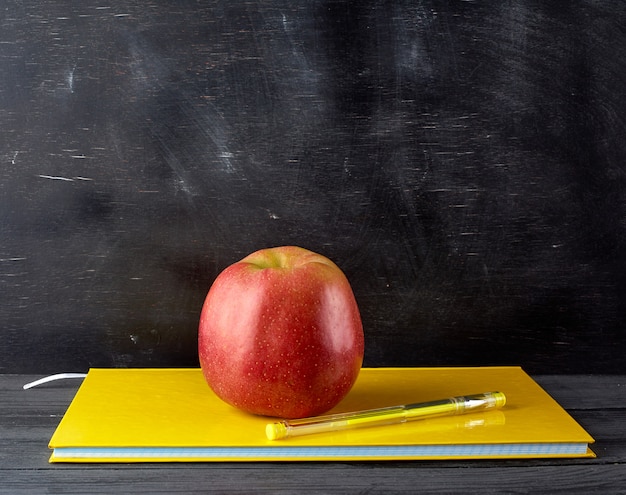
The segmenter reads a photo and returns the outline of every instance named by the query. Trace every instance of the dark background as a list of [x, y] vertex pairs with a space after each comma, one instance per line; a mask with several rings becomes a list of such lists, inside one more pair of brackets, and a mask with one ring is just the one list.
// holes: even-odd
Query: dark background
[[622, 2], [320, 1], [186, 1], [4, 0], [0, 14], [0, 373], [82, 371], [89, 367], [197, 366], [196, 336], [200, 307], [212, 281], [222, 269], [258, 248], [294, 243], [327, 255], [346, 271], [361, 309], [366, 337], [365, 366], [521, 365], [531, 373], [625, 373], [626, 267], [626, 4]]

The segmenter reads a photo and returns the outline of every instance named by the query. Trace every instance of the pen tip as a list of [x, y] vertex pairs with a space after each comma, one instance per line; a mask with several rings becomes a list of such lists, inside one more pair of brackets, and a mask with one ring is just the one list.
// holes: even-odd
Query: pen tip
[[286, 426], [282, 423], [271, 423], [266, 425], [266, 437], [270, 440], [275, 440], [283, 438], [287, 436], [287, 430]]

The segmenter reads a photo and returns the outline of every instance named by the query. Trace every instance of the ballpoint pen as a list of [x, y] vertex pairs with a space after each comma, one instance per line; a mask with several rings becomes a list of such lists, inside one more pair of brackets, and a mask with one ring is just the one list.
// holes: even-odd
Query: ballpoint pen
[[429, 402], [402, 405], [307, 418], [288, 420], [267, 424], [266, 429], [266, 435], [269, 440], [275, 440], [295, 436], [373, 426], [387, 425], [428, 418], [464, 414], [503, 407], [507, 400], [503, 393], [495, 391], [481, 394], [453, 397]]

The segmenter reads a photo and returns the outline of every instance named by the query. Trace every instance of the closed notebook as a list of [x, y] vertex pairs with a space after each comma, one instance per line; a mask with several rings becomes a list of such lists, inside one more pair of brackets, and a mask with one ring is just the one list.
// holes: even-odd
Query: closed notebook
[[265, 437], [265, 426], [272, 418], [249, 415], [224, 403], [210, 390], [199, 369], [91, 369], [50, 440], [51, 462], [284, 461], [516, 458], [543, 457], [594, 457], [588, 445], [593, 442], [591, 436], [534, 381], [519, 367], [452, 368], [363, 368], [350, 394], [330, 412], [346, 412], [495, 391], [504, 392], [508, 403], [501, 409], [456, 416], [427, 419], [400, 424], [348, 430], [270, 441]]

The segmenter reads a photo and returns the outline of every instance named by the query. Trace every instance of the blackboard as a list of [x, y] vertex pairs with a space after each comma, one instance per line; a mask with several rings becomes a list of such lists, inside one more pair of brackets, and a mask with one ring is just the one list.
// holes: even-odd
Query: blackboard
[[626, 265], [626, 6], [623, 2], [457, 1], [237, 1], [5, 0], [0, 11], [0, 373], [78, 371], [97, 366], [197, 366], [196, 335], [200, 306], [212, 281], [223, 268], [259, 248], [295, 243], [332, 258], [349, 277], [360, 307], [366, 333], [366, 366], [521, 365], [533, 373], [625, 373]]

